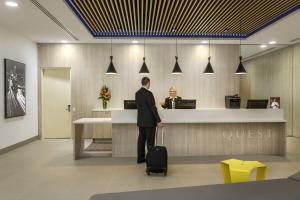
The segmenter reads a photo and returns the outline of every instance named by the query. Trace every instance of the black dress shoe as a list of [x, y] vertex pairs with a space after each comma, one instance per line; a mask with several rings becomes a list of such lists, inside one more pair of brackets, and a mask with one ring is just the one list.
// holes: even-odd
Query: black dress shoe
[[138, 159], [137, 164], [145, 163], [147, 161], [144, 159], [143, 160], [139, 160]]

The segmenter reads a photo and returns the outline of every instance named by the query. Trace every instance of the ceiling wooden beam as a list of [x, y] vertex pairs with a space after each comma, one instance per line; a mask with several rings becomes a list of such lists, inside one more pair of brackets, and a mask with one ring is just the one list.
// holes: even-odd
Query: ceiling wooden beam
[[[300, 0], [282, 0], [278, 1], [270, 0], [177, 0], [65, 0], [80, 18], [86, 25], [92, 34], [97, 37], [121, 36], [133, 36], [142, 37], [146, 36], [153, 37], [206, 37], [235, 37], [246, 36], [265, 26], [265, 24], [272, 22], [280, 16], [288, 15], [291, 8], [297, 8], [292, 11], [300, 9]], [[242, 24], [242, 31], [239, 30]], [[224, 32], [225, 28], [229, 30]]]

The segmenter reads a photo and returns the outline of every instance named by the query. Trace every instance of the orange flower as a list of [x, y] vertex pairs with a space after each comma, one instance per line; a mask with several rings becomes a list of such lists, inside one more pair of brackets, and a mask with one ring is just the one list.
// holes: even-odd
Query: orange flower
[[99, 99], [103, 99], [109, 101], [111, 97], [111, 94], [109, 89], [105, 84], [101, 89], [99, 95]]

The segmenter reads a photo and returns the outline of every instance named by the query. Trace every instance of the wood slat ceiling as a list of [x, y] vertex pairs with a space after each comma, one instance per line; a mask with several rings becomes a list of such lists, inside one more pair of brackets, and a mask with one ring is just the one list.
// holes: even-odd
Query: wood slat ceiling
[[300, 9], [300, 0], [65, 0], [70, 7], [88, 29], [94, 37], [203, 37], [226, 38], [234, 38], [241, 37], [246, 38], [294, 11]]

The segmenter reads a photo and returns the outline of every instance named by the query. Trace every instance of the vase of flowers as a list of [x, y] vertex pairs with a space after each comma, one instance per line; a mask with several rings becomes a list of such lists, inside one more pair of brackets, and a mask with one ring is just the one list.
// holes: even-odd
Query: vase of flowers
[[103, 109], [107, 109], [108, 105], [108, 103], [111, 97], [111, 93], [109, 89], [105, 84], [101, 89], [100, 91], [99, 98], [97, 99], [102, 99], [102, 105]]

